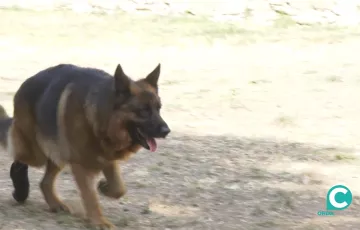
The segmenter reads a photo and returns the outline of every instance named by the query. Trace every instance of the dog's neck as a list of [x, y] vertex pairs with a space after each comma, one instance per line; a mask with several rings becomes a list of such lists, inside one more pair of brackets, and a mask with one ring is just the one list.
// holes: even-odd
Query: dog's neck
[[86, 116], [89, 121], [90, 126], [91, 125], [94, 132], [95, 136], [101, 137], [106, 131], [113, 106], [114, 97], [114, 93], [113, 87], [114, 81], [111, 77], [110, 79], [104, 79], [104, 81], [99, 84], [95, 85], [90, 89], [88, 94], [86, 98], [85, 106], [85, 110]]
[[119, 127], [112, 127], [109, 123], [111, 122], [114, 102], [115, 98], [114, 84], [114, 80], [112, 79], [107, 79], [103, 82], [93, 87], [89, 92], [86, 98], [85, 109], [86, 116], [89, 122], [89, 124], [92, 128], [95, 136], [99, 138], [101, 141], [100, 145], [104, 152], [107, 160], [115, 160], [122, 159], [126, 158], [133, 153], [137, 152], [141, 147], [140, 145], [134, 144], [130, 137], [128, 133], [124, 129], [124, 133], [120, 133], [115, 129]]

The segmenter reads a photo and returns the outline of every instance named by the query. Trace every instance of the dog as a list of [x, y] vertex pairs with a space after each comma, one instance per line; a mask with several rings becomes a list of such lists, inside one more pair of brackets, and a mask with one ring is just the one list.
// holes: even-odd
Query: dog
[[[13, 97], [14, 114], [12, 118], [8, 117], [4, 111], [0, 119], [0, 142], [13, 157], [10, 174], [14, 187], [13, 196], [19, 203], [25, 202], [29, 194], [28, 167], [40, 167], [45, 166], [45, 172], [40, 184], [40, 189], [51, 212], [71, 211], [57, 196], [54, 186], [57, 176], [65, 166], [69, 165], [80, 193], [87, 218], [93, 226], [102, 229], [115, 229], [114, 225], [105, 218], [99, 203], [97, 191], [110, 198], [118, 199], [126, 193], [126, 188], [120, 170], [118, 162], [126, 159], [142, 148], [155, 152], [157, 148], [156, 138], [166, 138], [171, 131], [168, 125], [160, 114], [162, 104], [158, 92], [158, 82], [161, 68], [160, 64], [144, 78], [135, 81], [127, 75], [119, 63], [113, 75], [99, 69], [68, 64], [60, 64], [43, 70], [24, 81]], [[96, 177], [102, 172], [104, 176], [96, 186]]]

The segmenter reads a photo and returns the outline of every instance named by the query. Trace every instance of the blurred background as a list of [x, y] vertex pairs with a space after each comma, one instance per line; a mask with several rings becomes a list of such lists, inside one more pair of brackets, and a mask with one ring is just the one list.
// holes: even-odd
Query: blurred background
[[[25, 79], [50, 66], [65, 63], [100, 68], [112, 74], [117, 64], [121, 64], [128, 75], [135, 79], [143, 77], [161, 62], [160, 93], [163, 103], [162, 114], [173, 131], [168, 139], [161, 142], [157, 154], [141, 151], [121, 166], [128, 188], [128, 194], [118, 202], [101, 197], [105, 213], [120, 229], [247, 229], [360, 229], [359, 145], [360, 141], [360, 67], [357, 52], [360, 48], [360, 1], [321, 0], [317, 1], [251, 0], [206, 1], [160, 0], [67, 1], [63, 0], [36, 0], [20, 1], [0, 0], [0, 101], [11, 115], [13, 95]], [[12, 186], [9, 176], [11, 157], [4, 152], [1, 156], [0, 229], [84, 229], [87, 225], [82, 219], [64, 214], [58, 215], [49, 213], [38, 186], [43, 169], [31, 169], [31, 195], [26, 205], [16, 205], [11, 196]], [[318, 216], [317, 212], [326, 210], [326, 193], [335, 184], [345, 184], [353, 193], [353, 203], [345, 210], [335, 212], [335, 216]], [[80, 201], [71, 174], [66, 171], [60, 177], [57, 185], [60, 196], [72, 206], [77, 207]]]

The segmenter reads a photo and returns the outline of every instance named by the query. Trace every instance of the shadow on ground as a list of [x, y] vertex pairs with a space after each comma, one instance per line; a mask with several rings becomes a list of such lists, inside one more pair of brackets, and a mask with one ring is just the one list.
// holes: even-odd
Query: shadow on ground
[[[159, 152], [154, 154], [144, 151], [140, 152], [123, 165], [123, 172], [128, 188], [128, 194], [118, 202], [101, 197], [105, 213], [120, 229], [325, 229], [360, 229], [359, 217], [358, 194], [354, 192], [354, 201], [350, 208], [331, 217], [317, 217], [317, 211], [325, 209], [325, 195], [331, 184], [344, 182], [335, 169], [351, 173], [359, 169], [354, 163], [355, 159], [337, 156], [350, 156], [351, 150], [335, 148], [330, 146], [325, 147], [268, 140], [219, 136], [194, 136], [175, 133], [168, 139], [159, 144]], [[30, 229], [78, 229], [86, 226], [82, 220], [64, 214], [58, 215], [49, 213], [37, 186], [43, 171], [32, 169], [31, 174], [32, 189], [28, 204], [21, 206], [15, 205], [11, 198], [11, 186], [6, 168], [11, 164], [8, 159], [3, 159], [1, 176], [3, 187], [0, 197], [0, 222], [3, 229], [13, 228]], [[58, 182], [58, 191], [71, 206], [78, 207], [79, 201], [71, 174], [65, 171]], [[346, 184], [351, 188], [352, 184]]]

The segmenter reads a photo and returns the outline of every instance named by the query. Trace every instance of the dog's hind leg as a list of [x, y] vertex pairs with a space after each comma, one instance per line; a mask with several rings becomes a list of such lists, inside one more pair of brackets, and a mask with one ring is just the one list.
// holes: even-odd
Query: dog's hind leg
[[63, 167], [59, 167], [56, 165], [50, 160], [48, 160], [45, 173], [43, 178], [41, 182], [40, 183], [40, 187], [44, 197], [49, 207], [51, 212], [68, 211], [70, 211], [68, 207], [62, 202], [60, 200], [56, 194], [54, 186], [55, 186], [55, 182], [58, 174], [59, 174]]
[[13, 122], [9, 129], [7, 145], [7, 151], [13, 156], [14, 160], [30, 166], [36, 167], [40, 167], [45, 165], [47, 161], [47, 157], [43, 153], [40, 147], [39, 147], [35, 138], [36, 136], [33, 130], [29, 131], [25, 134], [24, 130], [27, 129], [22, 127], [15, 122]]
[[122, 197], [126, 192], [126, 188], [123, 180], [121, 175], [120, 168], [116, 161], [114, 161], [103, 169], [103, 173], [105, 177], [106, 180], [101, 180], [98, 185], [98, 190], [104, 195], [111, 198], [118, 199]]
[[30, 186], [28, 176], [28, 165], [22, 163], [18, 161], [14, 161], [11, 166], [10, 171], [10, 175], [14, 188], [14, 190], [12, 194], [14, 199], [18, 202], [21, 203], [25, 202], [28, 197], [29, 193]]
[[14, 190], [12, 194], [14, 199], [18, 202], [21, 203], [25, 202], [28, 197], [29, 193], [30, 186], [28, 176], [28, 165], [19, 159], [21, 159], [27, 156], [26, 151], [32, 151], [28, 149], [19, 131], [15, 129], [13, 123], [10, 127], [9, 132], [7, 136], [7, 151], [14, 157], [14, 161], [11, 166], [10, 171], [10, 177], [14, 186]]
[[[7, 152], [13, 157], [14, 161], [11, 166], [10, 171], [10, 176], [12, 180], [15, 189], [13, 194], [14, 199], [20, 203], [24, 203], [29, 194], [30, 186], [28, 176], [28, 166], [38, 167], [43, 166], [46, 162], [47, 158], [37, 144], [35, 137], [34, 130], [30, 127], [26, 126], [26, 123], [20, 123], [19, 125], [15, 118], [11, 124], [8, 131], [6, 144]], [[28, 131], [25, 135], [24, 131]]]

